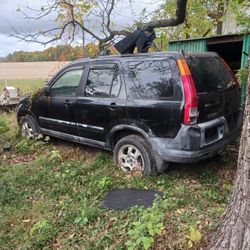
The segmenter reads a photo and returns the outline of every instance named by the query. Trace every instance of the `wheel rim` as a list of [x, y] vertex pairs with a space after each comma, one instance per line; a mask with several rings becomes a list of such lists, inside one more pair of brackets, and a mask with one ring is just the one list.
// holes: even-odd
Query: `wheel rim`
[[122, 146], [119, 151], [118, 154], [118, 164], [121, 169], [125, 172], [133, 172], [138, 171], [143, 172], [144, 168], [144, 159], [139, 149], [133, 145], [127, 144], [123, 146]]
[[33, 139], [34, 137], [34, 132], [31, 126], [28, 122], [24, 122], [21, 127], [21, 133], [23, 137], [28, 137], [26, 138]]

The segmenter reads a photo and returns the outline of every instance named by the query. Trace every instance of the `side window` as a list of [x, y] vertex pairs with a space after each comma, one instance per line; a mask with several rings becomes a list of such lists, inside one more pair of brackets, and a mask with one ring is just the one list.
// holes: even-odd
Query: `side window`
[[101, 97], [117, 97], [119, 93], [121, 82], [117, 67], [113, 67], [105, 68], [105, 64], [103, 68], [94, 68], [90, 69], [90, 70], [87, 81], [84, 95], [86, 96]]
[[60, 78], [56, 80], [56, 82], [52, 85], [51, 90], [51, 94], [54, 95], [76, 95], [77, 89], [80, 83], [80, 81], [83, 71], [83, 69], [76, 69], [74, 70], [66, 71]]
[[167, 60], [159, 59], [160, 60], [154, 59], [156, 60], [132, 61], [127, 64], [127, 74], [128, 78], [131, 82], [130, 91], [134, 97], [143, 98], [154, 98], [158, 99], [165, 98], [171, 98], [174, 94], [174, 85], [178, 79], [178, 75], [174, 71], [175, 61], [172, 59]]

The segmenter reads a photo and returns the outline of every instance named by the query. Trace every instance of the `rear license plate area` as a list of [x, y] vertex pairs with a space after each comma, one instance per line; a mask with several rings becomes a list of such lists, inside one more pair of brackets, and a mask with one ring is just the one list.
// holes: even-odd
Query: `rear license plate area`
[[204, 135], [205, 139], [205, 144], [209, 144], [214, 142], [222, 138], [224, 134], [224, 124], [220, 124], [222, 125], [217, 125], [213, 127], [207, 128], [206, 127]]

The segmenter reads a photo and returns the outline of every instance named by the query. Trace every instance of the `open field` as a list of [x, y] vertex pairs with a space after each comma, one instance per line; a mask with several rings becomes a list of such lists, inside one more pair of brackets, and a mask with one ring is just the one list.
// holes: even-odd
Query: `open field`
[[[12, 146], [11, 151], [7, 152], [0, 151], [0, 249], [115, 249], [147, 249], [150, 245], [150, 249], [205, 249], [210, 239], [211, 234], [217, 223], [228, 201], [237, 165], [237, 145], [230, 146], [222, 153], [209, 160], [194, 164], [172, 164], [166, 173], [148, 178], [124, 174], [114, 166], [111, 154], [100, 150], [55, 139], [46, 142], [42, 140], [33, 141], [22, 139], [19, 135], [14, 113], [0, 113], [0, 150], [5, 142], [10, 142]], [[100, 203], [108, 191], [116, 188], [132, 188], [153, 189], [164, 192], [164, 199], [156, 201], [153, 208], [147, 209], [139, 207], [123, 211], [104, 210], [99, 207]], [[35, 80], [28, 86], [34, 89], [38, 86]]]
[[57, 73], [59, 69], [66, 65], [66, 64], [70, 62], [20, 62], [16, 63], [0, 63], [0, 94], [5, 85], [12, 86], [20, 88], [22, 95], [33, 91], [43, 86], [50, 77]]
[[53, 75], [61, 68], [69, 62], [16, 62], [12, 63], [0, 63], [0, 80], [6, 80], [25, 79], [47, 79], [52, 75]]
[[[26, 94], [27, 93], [33, 92], [38, 89], [44, 86], [46, 82], [42, 79], [18, 79], [16, 80], [7, 80], [7, 86], [13, 86], [20, 89], [22, 95]], [[1, 93], [6, 84], [6, 81], [2, 80], [0, 80], [0, 93]]]

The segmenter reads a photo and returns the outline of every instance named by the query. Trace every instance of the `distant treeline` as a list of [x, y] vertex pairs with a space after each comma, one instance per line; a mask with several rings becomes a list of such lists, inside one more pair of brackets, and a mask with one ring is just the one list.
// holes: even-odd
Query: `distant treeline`
[[[0, 61], [5, 62], [26, 62], [47, 61], [71, 61], [83, 57], [83, 50], [82, 46], [70, 47], [72, 46], [66, 45], [61, 45], [54, 47], [50, 47], [42, 51], [35, 51], [31, 52], [23, 51], [17, 51], [10, 54], [9, 54], [5, 57], [0, 58]], [[88, 54], [88, 56], [93, 56], [97, 54], [98, 54], [98, 46], [92, 43], [86, 45], [86, 51]]]

